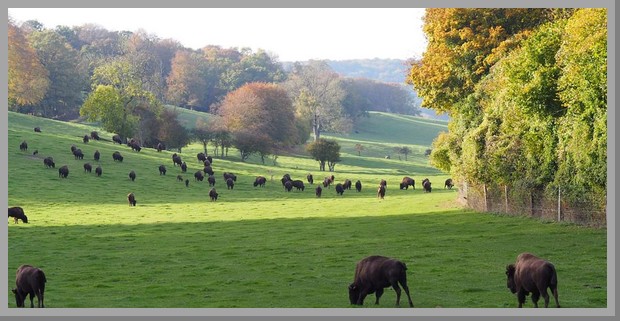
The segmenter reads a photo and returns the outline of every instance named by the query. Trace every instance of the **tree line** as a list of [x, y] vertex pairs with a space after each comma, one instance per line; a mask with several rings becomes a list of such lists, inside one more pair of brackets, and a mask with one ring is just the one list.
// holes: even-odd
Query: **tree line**
[[[34, 19], [18, 24], [8, 17], [9, 70], [8, 103], [10, 110], [63, 120], [82, 117], [88, 121], [99, 122], [105, 130], [136, 139], [146, 146], [154, 146], [161, 142], [172, 148], [181, 148], [192, 141], [211, 142], [222, 148], [233, 146], [240, 150], [242, 160], [257, 152], [263, 158], [280, 148], [304, 143], [312, 136], [316, 142], [324, 131], [349, 132], [359, 118], [367, 116], [370, 109], [410, 114], [420, 112], [410, 90], [401, 86], [360, 78], [346, 78], [339, 75], [324, 60], [292, 64], [286, 71], [275, 55], [260, 49], [255, 52], [247, 48], [224, 48], [211, 44], [197, 50], [184, 47], [176, 40], [159, 38], [144, 31], [110, 31], [92, 24], [70, 27], [61, 25], [50, 30]], [[170, 105], [211, 113], [213, 121], [197, 124], [195, 131], [189, 132], [180, 125], [174, 112], [163, 106]]]
[[507, 185], [526, 188], [548, 194], [556, 193], [561, 185], [563, 197], [575, 202], [587, 202], [604, 208], [606, 203], [607, 173], [607, 12], [606, 8], [570, 9], [442, 9], [426, 9], [424, 30], [429, 40], [428, 48], [421, 60], [412, 64], [408, 82], [415, 87], [425, 106], [450, 115], [449, 131], [442, 133], [434, 142], [430, 160], [435, 166], [466, 182]]

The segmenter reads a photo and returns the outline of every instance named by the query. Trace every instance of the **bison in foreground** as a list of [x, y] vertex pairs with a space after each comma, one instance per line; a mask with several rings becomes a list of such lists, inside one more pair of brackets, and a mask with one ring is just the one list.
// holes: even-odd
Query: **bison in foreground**
[[350, 304], [363, 305], [364, 298], [369, 294], [375, 293], [376, 297], [375, 304], [379, 304], [379, 300], [384, 292], [384, 288], [391, 286], [397, 294], [396, 305], [400, 304], [401, 291], [399, 282], [407, 295], [410, 307], [414, 306], [411, 299], [407, 282], [406, 272], [407, 268], [403, 262], [395, 259], [382, 256], [370, 256], [363, 259], [357, 263], [353, 283], [348, 286]]
[[137, 204], [134, 193], [129, 193], [127, 196], [128, 201], [130, 206], [136, 206], [136, 202]]
[[344, 189], [343, 184], [339, 183], [337, 184], [336, 184], [335, 188], [337, 195], [341, 195], [342, 196], [344, 192]]
[[209, 194], [211, 201], [216, 201], [218, 196], [218, 193], [217, 193], [215, 188], [211, 188], [209, 192]]
[[28, 265], [22, 265], [17, 269], [16, 276], [16, 287], [11, 290], [14, 293], [17, 307], [25, 307], [25, 301], [27, 296], [30, 295], [31, 308], [34, 308], [33, 300], [35, 295], [37, 298], [37, 308], [44, 308], [44, 296], [46, 277], [44, 273], [41, 269]]
[[320, 185], [317, 185], [315, 192], [316, 197], [320, 198], [322, 193], [322, 189]]
[[450, 178], [449, 178], [445, 181], [444, 188], [452, 189], [453, 185], [454, 187], [453, 180]]
[[429, 178], [425, 178], [422, 183], [422, 185], [424, 189], [425, 192], [429, 192], [429, 194], [432, 190], [431, 183], [428, 179]]
[[513, 294], [516, 293], [518, 300], [518, 307], [522, 309], [526, 296], [532, 292], [532, 301], [537, 309], [538, 307], [538, 300], [542, 294], [545, 302], [545, 308], [547, 308], [549, 303], [549, 296], [546, 288], [550, 289], [555, 299], [556, 307], [560, 308], [557, 286], [558, 284], [556, 271], [553, 264], [530, 253], [520, 253], [517, 258], [515, 264], [511, 264], [506, 267], [507, 282], [507, 286]]
[[413, 189], [415, 189], [415, 180], [409, 177], [403, 177], [403, 178], [400, 184], [400, 189], [408, 189], [409, 186], [412, 186]]
[[362, 184], [360, 180], [357, 180], [356, 184], [355, 182], [355, 187], [357, 191], [357, 192], [361, 192], [362, 188]]
[[254, 187], [259, 186], [264, 187], [266, 183], [266, 178], [262, 176], [258, 176], [257, 178], [256, 176], [255, 182], [253, 184]]
[[9, 208], [8, 209], [8, 217], [13, 217], [15, 225], [16, 224], [18, 224], [18, 220], [20, 220], [21, 219], [23, 223], [28, 223], [28, 219], [23, 210], [21, 207], [11, 207]]
[[69, 174], [69, 170], [67, 165], [65, 165], [60, 168], [59, 169], [59, 177], [63, 178], [67, 178]]
[[115, 151], [112, 156], [113, 156], [113, 160], [116, 161], [122, 162], [123, 160], [123, 156], [119, 153], [121, 152]]

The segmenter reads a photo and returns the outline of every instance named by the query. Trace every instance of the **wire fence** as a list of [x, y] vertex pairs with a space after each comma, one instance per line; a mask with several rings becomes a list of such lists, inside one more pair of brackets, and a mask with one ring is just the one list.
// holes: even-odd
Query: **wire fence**
[[606, 227], [606, 206], [593, 204], [585, 201], [569, 201], [562, 197], [561, 187], [556, 190], [552, 197], [541, 190], [530, 190], [509, 186], [463, 183], [458, 183], [459, 200], [474, 210], [484, 212], [501, 213], [539, 218], [543, 220], [571, 222], [576, 224], [600, 227]]

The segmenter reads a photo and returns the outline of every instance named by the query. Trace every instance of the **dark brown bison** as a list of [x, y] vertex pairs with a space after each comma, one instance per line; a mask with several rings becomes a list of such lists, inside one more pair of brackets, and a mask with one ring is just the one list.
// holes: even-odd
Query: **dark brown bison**
[[303, 181], [299, 180], [295, 180], [291, 181], [292, 186], [296, 188], [296, 190], [299, 190], [304, 191], [305, 187]]
[[384, 292], [384, 288], [391, 286], [397, 294], [396, 305], [400, 304], [401, 291], [399, 282], [407, 295], [410, 307], [414, 306], [411, 299], [407, 282], [407, 278], [406, 274], [407, 268], [405, 264], [398, 260], [382, 256], [369, 256], [358, 262], [356, 266], [354, 280], [348, 287], [350, 303], [357, 305], [363, 305], [364, 298], [369, 294], [375, 293], [376, 297], [375, 304], [379, 304], [379, 300]]
[[209, 192], [209, 194], [211, 201], [216, 201], [218, 196], [218, 193], [217, 193], [215, 188], [211, 188]]
[[137, 204], [134, 193], [129, 193], [127, 196], [128, 201], [130, 206], [136, 206], [136, 202]]
[[320, 198], [322, 194], [322, 189], [320, 185], [317, 185], [316, 190], [315, 188], [315, 193], [316, 197]]
[[174, 167], [175, 166], [177, 165], [181, 166], [183, 162], [181, 157], [179, 156], [175, 153], [172, 157]]
[[408, 189], [409, 186], [412, 186], [413, 189], [415, 189], [415, 180], [411, 178], [406, 176], [405, 178], [404, 176], [400, 184], [400, 189]]
[[116, 161], [122, 162], [123, 160], [123, 156], [119, 153], [121, 152], [115, 151], [112, 156], [113, 156], [113, 160]]
[[229, 178], [234, 179], [232, 180], [236, 182], [237, 177], [233, 173], [229, 173], [225, 172], [223, 174], [224, 180], [227, 180]]
[[207, 180], [209, 184], [209, 186], [214, 186], [216, 182], [215, 177], [213, 175], [209, 175], [207, 179]]
[[213, 158], [211, 156], [207, 156], [207, 160], [209, 163], [210, 164], [214, 163], [213, 162]]
[[289, 174], [287, 173], [288, 174], [284, 174], [281, 180], [282, 185], [285, 186], [285, 183], [292, 180]]
[[46, 157], [43, 161], [46, 168], [55, 168], [55, 164], [52, 157]]
[[357, 192], [361, 192], [362, 186], [362, 184], [360, 180], [357, 180], [356, 184], [355, 182], [355, 187], [357, 191]]
[[228, 178], [227, 180], [226, 178], [227, 189], [233, 189], [234, 187], [234, 182], [232, 178]]
[[386, 190], [385, 186], [381, 185], [378, 187], [377, 194], [378, 198], [383, 199], [384, 199], [386, 191]]
[[11, 290], [14, 293], [17, 307], [25, 307], [25, 301], [27, 296], [30, 295], [31, 308], [34, 308], [33, 300], [36, 295], [37, 299], [37, 308], [44, 308], [44, 296], [46, 277], [44, 273], [41, 269], [28, 265], [22, 265], [17, 269], [16, 276], [16, 287]]
[[333, 181], [328, 177], [326, 177], [323, 182], [323, 186], [324, 188], [328, 188], [331, 184]]
[[28, 223], [28, 219], [23, 210], [21, 207], [9, 207], [8, 210], [8, 218], [13, 217], [14, 223], [14, 224], [18, 224], [18, 220], [20, 220], [21, 219], [23, 223]]
[[77, 148], [78, 147], [74, 144], [72, 144], [70, 148], [72, 154], [74, 154], [74, 153]]
[[199, 171], [195, 172], [194, 176], [196, 181], [203, 181], [204, 177], [202, 173], [202, 171]]
[[79, 160], [83, 159], [84, 155], [81, 149], [78, 148], [73, 151], [74, 158], [77, 159], [81, 159]]
[[114, 143], [122, 144], [122, 141], [120, 135], [116, 134], [117, 135], [113, 135], [112, 139]]
[[164, 144], [162, 144], [161, 142], [157, 144], [156, 148], [158, 152], [162, 152], [161, 151], [166, 149]]
[[88, 143], [90, 139], [88, 135], [84, 135], [83, 137], [83, 141], [84, 143]]
[[556, 271], [553, 264], [530, 253], [520, 253], [517, 258], [515, 264], [511, 264], [506, 267], [507, 282], [507, 286], [513, 294], [516, 293], [518, 300], [518, 307], [522, 309], [526, 296], [532, 293], [532, 301], [537, 309], [538, 307], [538, 300], [542, 294], [545, 302], [545, 308], [547, 308], [549, 303], [549, 296], [546, 288], [550, 289], [555, 299], [556, 307], [560, 308], [557, 286], [558, 284]]
[[186, 179], [185, 182], [186, 187], [189, 187], [189, 179]]
[[211, 162], [210, 162], [207, 160], [206, 159], [203, 163], [204, 166], [211, 166]]
[[63, 178], [67, 178], [69, 174], [69, 170], [67, 165], [65, 165], [59, 168], [59, 177]]
[[90, 135], [90, 139], [91, 138], [95, 140], [100, 140], [100, 139], [99, 135], [97, 131], [91, 131]]
[[258, 176], [257, 178], [256, 176], [255, 182], [253, 184], [254, 187], [259, 186], [264, 187], [266, 183], [266, 178], [262, 176]]
[[387, 181], [383, 179], [381, 179], [380, 184], [380, 186], [383, 186], [386, 190], [387, 188]]
[[203, 169], [203, 171], [206, 173], [204, 174], [210, 175], [214, 175], [214, 172], [211, 166], [205, 166]]
[[134, 172], [133, 170], [129, 172], [129, 178], [133, 181], [135, 181], [136, 175], [135, 170]]
[[432, 190], [431, 183], [428, 179], [429, 178], [425, 178], [422, 183], [423, 188], [425, 192], [429, 192], [429, 194]]
[[165, 175], [166, 173], [166, 167], [164, 165], [160, 165], [159, 167], [159, 171], [160, 175]]
[[307, 177], [307, 179], [308, 183], [312, 185], [313, 183], [313, 176], [312, 174], [308, 174]]
[[97, 149], [94, 154], [94, 159], [95, 161], [99, 161], [100, 159], [100, 153]]
[[84, 167], [84, 171], [90, 173], [92, 172], [92, 165], [90, 163], [86, 163], [82, 166]]
[[352, 185], [352, 183], [349, 179], [345, 179], [344, 183], [342, 185], [343, 189], [347, 189], [350, 190]]
[[199, 162], [200, 161], [204, 163], [205, 160], [206, 162], [206, 154], [202, 152], [201, 152], [197, 154], [197, 158]]
[[23, 151], [27, 151], [28, 147], [28, 145], [26, 141], [23, 141], [20, 145], [20, 150]]
[[284, 184], [284, 189], [288, 192], [290, 192], [291, 191], [293, 186], [292, 181], [286, 181]]
[[344, 189], [343, 184], [339, 183], [337, 184], [336, 184], [335, 188], [337, 195], [341, 195], [342, 196], [344, 192]]
[[38, 150], [35, 150], [33, 153], [33, 155], [37, 155], [38, 154]]
[[141, 151], [141, 147], [139, 143], [134, 141], [133, 141], [129, 144], [130, 146], [128, 147], [131, 147], [133, 151], [139, 152]]
[[35, 127], [34, 130], [34, 132], [38, 132], [41, 133], [41, 131], [40, 127]]
[[101, 166], [98, 166], [95, 170], [96, 173], [99, 178], [102, 174], [102, 170]]
[[187, 165], [186, 162], [183, 162], [181, 165], [181, 169], [183, 173], [186, 173], [187, 169]]
[[182, 175], [177, 175], [177, 181], [183, 181], [183, 179]]
[[453, 180], [450, 178], [449, 178], [445, 181], [444, 188], [452, 189], [453, 185], [454, 187]]

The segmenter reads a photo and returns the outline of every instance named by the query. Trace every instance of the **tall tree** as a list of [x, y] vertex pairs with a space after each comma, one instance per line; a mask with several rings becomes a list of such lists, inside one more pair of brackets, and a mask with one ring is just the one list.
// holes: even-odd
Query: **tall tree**
[[208, 104], [206, 94], [206, 81], [207, 71], [206, 62], [202, 56], [198, 53], [187, 50], [178, 50], [172, 60], [171, 69], [167, 79], [167, 100], [175, 104], [193, 109], [207, 110]]
[[322, 138], [318, 140], [310, 143], [306, 146], [306, 149], [313, 158], [319, 162], [319, 170], [325, 171], [325, 164], [328, 163], [329, 171], [334, 171], [337, 163], [341, 161], [340, 156], [340, 150], [341, 146], [334, 140], [329, 140]]

